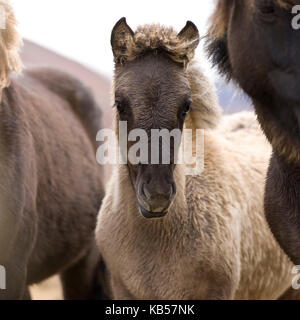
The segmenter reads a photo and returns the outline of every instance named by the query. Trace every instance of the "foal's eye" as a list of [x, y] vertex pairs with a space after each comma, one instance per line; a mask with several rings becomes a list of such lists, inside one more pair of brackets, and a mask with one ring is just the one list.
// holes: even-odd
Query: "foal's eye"
[[186, 116], [189, 111], [190, 111], [191, 107], [191, 102], [187, 102], [184, 106], [183, 111], [183, 116]]
[[261, 18], [267, 22], [271, 22], [274, 21], [275, 15], [275, 7], [273, 1], [274, 0], [260, 0], [259, 3], [258, 7]]
[[271, 5], [263, 5], [260, 9], [261, 13], [267, 15], [273, 15], [275, 11], [274, 6], [270, 4]]
[[123, 104], [120, 102], [116, 102], [115, 104], [117, 109], [119, 113], [123, 113], [125, 109]]

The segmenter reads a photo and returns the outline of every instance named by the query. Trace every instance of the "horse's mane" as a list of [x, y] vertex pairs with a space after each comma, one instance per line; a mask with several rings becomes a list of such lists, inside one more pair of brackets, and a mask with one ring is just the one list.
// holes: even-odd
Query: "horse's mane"
[[191, 87], [193, 104], [192, 109], [188, 115], [185, 122], [185, 127], [193, 129], [211, 129], [216, 127], [221, 117], [221, 109], [219, 105], [215, 87], [206, 75], [202, 69], [197, 61], [194, 58], [189, 64], [186, 71], [190, 86]]
[[[121, 50], [116, 55], [118, 60], [125, 61], [132, 61], [150, 51], [157, 52], [165, 52], [170, 58], [176, 62], [186, 64], [194, 58], [194, 47], [191, 42], [184, 39], [179, 38], [177, 32], [171, 27], [166, 27], [159, 24], [148, 24], [139, 26], [133, 36], [132, 42], [127, 39], [123, 39], [126, 43], [126, 50]], [[199, 38], [193, 41], [198, 44]]]
[[22, 64], [19, 55], [19, 50], [22, 42], [19, 34], [16, 29], [17, 22], [14, 13], [13, 9], [10, 4], [9, 0], [0, 0], [0, 10], [3, 10], [3, 12], [0, 16], [5, 18], [4, 25], [4, 29], [0, 29], [0, 91], [4, 88], [9, 86], [10, 82], [10, 72], [19, 73], [22, 68]]

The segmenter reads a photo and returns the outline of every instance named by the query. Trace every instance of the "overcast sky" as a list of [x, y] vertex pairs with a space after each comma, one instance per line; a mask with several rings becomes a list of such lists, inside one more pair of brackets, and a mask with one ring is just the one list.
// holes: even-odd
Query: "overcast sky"
[[[112, 56], [110, 44], [110, 36], [112, 28], [118, 19], [125, 16], [129, 25], [134, 29], [140, 24], [158, 22], [167, 25], [173, 25], [179, 32], [188, 20], [194, 21], [200, 31], [201, 35], [205, 34], [207, 22], [214, 3], [212, 0], [190, 0], [186, 1], [170, 0], [153, 0], [149, 1], [127, 0], [108, 0], [104, 1], [98, 0], [12, 0], [19, 23], [19, 29], [22, 35], [27, 38], [87, 65], [107, 75], [112, 74]], [[198, 55], [207, 67], [209, 67], [203, 56], [200, 48]]]

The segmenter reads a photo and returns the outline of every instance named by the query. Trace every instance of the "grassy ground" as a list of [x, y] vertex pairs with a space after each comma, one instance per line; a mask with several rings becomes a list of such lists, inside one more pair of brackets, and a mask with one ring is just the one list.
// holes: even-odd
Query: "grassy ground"
[[60, 282], [58, 277], [56, 276], [51, 278], [46, 281], [45, 281], [38, 285], [35, 285], [30, 288], [31, 296], [33, 300], [61, 300], [62, 298], [62, 292]]

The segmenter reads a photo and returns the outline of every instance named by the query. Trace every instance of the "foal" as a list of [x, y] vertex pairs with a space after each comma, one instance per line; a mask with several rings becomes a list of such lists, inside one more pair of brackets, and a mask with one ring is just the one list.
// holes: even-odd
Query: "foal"
[[[206, 129], [204, 136], [204, 170], [199, 176], [185, 176], [186, 165], [175, 165], [173, 157], [170, 165], [160, 163], [155, 165], [141, 163], [116, 166], [100, 211], [96, 233], [99, 247], [109, 271], [107, 278], [114, 299], [276, 299], [290, 287], [292, 265], [274, 239], [264, 218], [263, 209], [263, 189], [270, 148], [251, 114], [242, 114], [239, 122], [227, 119], [219, 128], [214, 130], [220, 118], [220, 111], [213, 87], [196, 64], [193, 58], [199, 37], [198, 30], [190, 21], [178, 35], [172, 28], [166, 28], [159, 25], [148, 25], [141, 27], [134, 33], [123, 18], [114, 27], [111, 40], [115, 61], [115, 79], [114, 86], [115, 102], [114, 114], [116, 129], [119, 120], [127, 121], [128, 131], [137, 128], [143, 129], [148, 133], [153, 129]], [[233, 145], [230, 139], [238, 143]]]

